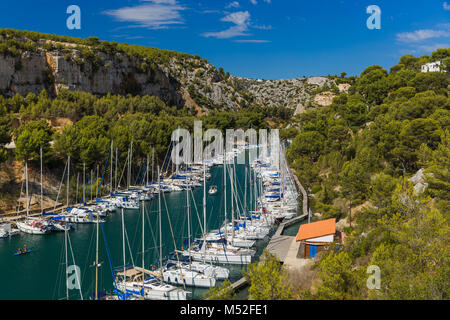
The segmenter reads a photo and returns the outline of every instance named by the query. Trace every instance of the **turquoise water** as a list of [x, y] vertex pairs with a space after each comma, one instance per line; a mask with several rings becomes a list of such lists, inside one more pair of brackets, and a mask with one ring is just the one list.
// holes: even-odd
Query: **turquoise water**
[[[66, 299], [65, 272], [65, 253], [64, 232], [58, 233], [54, 232], [48, 235], [34, 235], [22, 234], [10, 239], [0, 239], [0, 299]], [[121, 212], [116, 210], [101, 227], [99, 238], [99, 261], [103, 264], [99, 269], [99, 292], [113, 292], [113, 278], [106, 248], [108, 247], [112, 268], [123, 266], [122, 233]], [[69, 232], [76, 265], [80, 266], [83, 298], [88, 299], [95, 291], [95, 267], [94, 267], [96, 244], [96, 224], [76, 226], [75, 230]], [[165, 193], [162, 199], [162, 217], [163, 257], [173, 251], [175, 246], [168, 218], [169, 214], [176, 245], [179, 250], [187, 238], [187, 225], [186, 192]], [[144, 255], [146, 268], [150, 269], [152, 265], [159, 266], [159, 249], [158, 200], [157, 197], [145, 203], [145, 246]], [[223, 166], [216, 166], [211, 169], [212, 178], [205, 184], [208, 191], [210, 185], [216, 185], [219, 192], [215, 195], [207, 195], [207, 226], [209, 230], [220, 227], [224, 219], [223, 188]], [[125, 224], [132, 256], [126, 243], [126, 264], [142, 265], [142, 210], [125, 210]], [[202, 208], [203, 188], [199, 187], [193, 190], [193, 200], [191, 196], [191, 207], [192, 233], [196, 238], [202, 234], [194, 203], [195, 202], [200, 220], [203, 225], [203, 213]], [[238, 192], [243, 203], [245, 184], [245, 165], [236, 165]], [[231, 271], [231, 282], [240, 279], [243, 266], [228, 266]], [[207, 289], [187, 287], [193, 294], [193, 299], [200, 299]], [[13, 256], [18, 248], [23, 248], [24, 244], [32, 251], [29, 255]], [[69, 290], [69, 299], [80, 299], [79, 290]], [[228, 180], [227, 201], [228, 220], [230, 217], [230, 184]], [[258, 254], [267, 244], [268, 238], [257, 242]], [[73, 264], [71, 255], [69, 255], [69, 265]], [[247, 192], [247, 204], [251, 198]]]
[[307, 223], [308, 223], [308, 219], [306, 218], [304, 219], [286, 227], [283, 230], [282, 235], [291, 236], [296, 236], [298, 232], [300, 225]]

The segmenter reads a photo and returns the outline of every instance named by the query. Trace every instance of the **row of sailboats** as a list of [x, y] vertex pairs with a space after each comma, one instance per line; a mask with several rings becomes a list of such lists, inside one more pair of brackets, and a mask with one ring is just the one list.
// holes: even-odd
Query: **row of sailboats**
[[[132, 296], [150, 300], [186, 300], [188, 296], [189, 292], [172, 285], [165, 283], [163, 279], [164, 275], [162, 271], [162, 241], [161, 218], [161, 190], [158, 188], [158, 208], [159, 216], [160, 266], [160, 272], [153, 271], [145, 269], [145, 206], [142, 204], [142, 267], [133, 266], [128, 268], [125, 265], [125, 255], [124, 258], [124, 267], [122, 271], [117, 272], [115, 281], [118, 289], [123, 294]], [[160, 175], [158, 175], [158, 184], [160, 181]], [[122, 241], [125, 241], [124, 236]]]
[[[234, 239], [234, 231], [233, 229], [231, 239], [223, 236], [224, 234], [220, 229], [216, 232], [208, 233], [206, 226], [206, 184], [204, 184], [203, 205], [203, 237], [197, 241], [187, 251], [183, 251], [183, 255], [197, 261], [225, 264], [237, 264], [244, 265], [250, 263], [256, 251], [248, 248], [255, 243], [245, 243], [247, 248], [234, 245], [240, 240], [238, 238]], [[227, 210], [227, 204], [226, 202], [227, 196], [226, 192], [227, 188], [227, 170], [226, 159], [224, 156], [223, 170], [224, 168], [224, 214], [225, 222], [226, 224]], [[232, 199], [234, 195], [234, 182], [232, 178], [231, 181]], [[232, 207], [231, 211], [233, 216], [234, 211], [233, 207], [234, 201], [232, 200]], [[204, 175], [206, 170], [204, 165]]]
[[[292, 211], [296, 200], [295, 192], [292, 188], [292, 201], [286, 204], [288, 192], [284, 192], [285, 169], [277, 169], [266, 159], [259, 159], [250, 165], [252, 170], [245, 169], [245, 183], [244, 204], [239, 208], [239, 193], [234, 160], [231, 165], [228, 155], [222, 157], [223, 175], [224, 219], [218, 230], [207, 231], [206, 216], [207, 207], [206, 198], [207, 193], [206, 184], [208, 176], [206, 171], [209, 166], [219, 164], [216, 158], [210, 165], [203, 163], [188, 167], [194, 168], [195, 175], [178, 175], [176, 180], [181, 189], [186, 192], [186, 206], [188, 221], [188, 234], [189, 244], [186, 249], [176, 250], [163, 265], [161, 219], [161, 202], [165, 190], [160, 171], [158, 166], [158, 182], [151, 185], [153, 195], [158, 196], [160, 258], [159, 269], [149, 270], [145, 268], [144, 252], [145, 248], [144, 236], [145, 232], [144, 223], [145, 211], [144, 198], [135, 197], [134, 201], [142, 211], [142, 266], [127, 267], [125, 261], [125, 238], [123, 234], [124, 267], [115, 273], [116, 298], [141, 298], [145, 299], [182, 300], [189, 298], [191, 293], [185, 287], [214, 287], [218, 281], [228, 279], [230, 273], [228, 269], [216, 264], [226, 264], [245, 265], [251, 262], [256, 253], [253, 248], [257, 240], [262, 239], [268, 235], [275, 222], [281, 218], [290, 216], [285, 212]], [[201, 238], [191, 243], [190, 212], [190, 196], [193, 188], [199, 186], [200, 180], [203, 185], [203, 225]], [[50, 223], [48, 219], [37, 218], [29, 219], [51, 230], [51, 224], [58, 223], [67, 234], [69, 223], [81, 223], [74, 218], [80, 216], [90, 210], [88, 206], [69, 209], [67, 190], [67, 210], [65, 214], [53, 215]], [[98, 234], [99, 224], [103, 222], [98, 211], [92, 210], [92, 214], [89, 218], [89, 223], [97, 223], [97, 249], [96, 268], [98, 268]], [[111, 168], [111, 198], [96, 201], [107, 206], [118, 208], [114, 203]], [[247, 207], [247, 177], [250, 177], [250, 208]], [[231, 203], [227, 208], [227, 181], [230, 181]], [[28, 169], [25, 163], [26, 191], [28, 199]], [[119, 195], [123, 197], [132, 197], [129, 190]], [[122, 227], [124, 231], [124, 206], [122, 206]], [[98, 285], [98, 271], [96, 270], [96, 288]], [[68, 172], [70, 167], [70, 156], [67, 162]], [[202, 177], [198, 176], [200, 167], [202, 171]], [[231, 213], [231, 222], [226, 220]], [[67, 186], [69, 186], [69, 178], [67, 174]], [[27, 201], [27, 217], [28, 215], [28, 200]], [[140, 207], [138, 201], [142, 202]]]
[[[256, 251], [251, 248], [257, 240], [267, 236], [277, 217], [281, 214], [276, 205], [277, 201], [270, 200], [276, 186], [280, 184], [278, 172], [266, 162], [258, 160], [252, 165], [255, 173], [254, 180], [255, 192], [252, 196], [259, 207], [249, 212], [245, 203], [244, 208], [244, 213], [235, 218], [235, 202], [237, 198], [235, 164], [230, 169], [225, 160], [223, 164], [224, 176], [225, 217], [223, 226], [217, 230], [208, 232], [206, 226], [206, 166], [203, 162], [203, 236], [191, 245], [190, 241], [187, 250], [177, 251], [172, 254], [166, 265], [162, 265], [162, 254], [160, 246], [160, 268], [154, 271], [144, 269], [144, 261], [141, 268], [135, 267], [124, 270], [117, 275], [122, 277], [122, 286], [123, 290], [128, 287], [141, 290], [132, 292], [139, 294], [148, 299], [161, 299], [160, 290], [166, 291], [165, 299], [183, 299], [189, 295], [188, 291], [180, 289], [183, 293], [176, 291], [172, 285], [181, 285], [185, 288], [189, 286], [198, 287], [214, 287], [217, 280], [223, 280], [229, 278], [229, 269], [215, 265], [218, 264], [235, 264], [244, 265], [250, 263]], [[284, 217], [290, 217], [289, 209], [293, 209], [296, 196], [293, 185], [291, 190], [292, 194], [290, 206], [285, 206], [284, 177], [285, 170], [281, 169], [283, 192], [278, 194], [277, 200], [281, 200]], [[226, 196], [228, 175], [231, 182], [231, 210], [232, 221], [229, 225], [226, 220], [227, 212]], [[189, 186], [186, 191], [188, 221], [190, 217], [189, 192]], [[161, 219], [161, 188], [159, 188], [159, 200], [158, 211]], [[259, 179], [260, 195], [256, 196], [257, 175]], [[245, 180], [245, 186], [247, 186], [247, 169], [246, 167]], [[188, 239], [190, 239], [190, 226], [188, 222]], [[158, 287], [146, 285], [147, 283], [158, 284]], [[247, 190], [245, 190], [244, 202], [246, 202]], [[160, 245], [162, 241], [160, 232]], [[144, 279], [147, 273], [148, 278]]]

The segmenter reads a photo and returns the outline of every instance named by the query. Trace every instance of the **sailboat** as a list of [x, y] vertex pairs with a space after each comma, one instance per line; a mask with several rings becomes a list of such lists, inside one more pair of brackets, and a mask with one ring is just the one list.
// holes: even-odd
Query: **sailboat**
[[26, 207], [27, 217], [22, 221], [16, 222], [16, 225], [19, 230], [25, 233], [32, 234], [47, 234], [51, 232], [53, 228], [45, 219], [37, 218], [33, 218], [29, 217], [29, 210], [28, 187], [28, 166], [26, 160], [25, 164], [26, 186]]
[[[142, 203], [142, 267], [133, 266], [129, 267], [124, 267], [123, 270], [116, 273], [116, 282], [118, 290], [126, 294], [131, 294], [135, 296], [139, 296], [145, 299], [152, 300], [186, 300], [189, 292], [168, 284], [164, 283], [160, 273], [154, 271], [146, 270], [144, 264], [144, 257], [145, 245], [144, 241], [145, 221], [145, 207]], [[162, 267], [161, 219], [159, 224], [160, 230], [160, 270]], [[159, 190], [159, 212], [161, 209], [161, 193]], [[158, 169], [158, 173], [160, 176], [159, 169]]]
[[[203, 287], [214, 287], [216, 283], [216, 279], [214, 275], [202, 273], [195, 270], [191, 267], [191, 261], [183, 264], [180, 261], [178, 252], [175, 252], [175, 258], [168, 262], [161, 272], [165, 281], [169, 283], [182, 285], [186, 286]], [[188, 239], [190, 239], [190, 215], [189, 192], [189, 188], [186, 189], [186, 194], [188, 217]]]
[[[195, 271], [208, 276], [213, 277], [217, 280], [225, 280], [229, 278], [230, 273], [229, 269], [223, 267], [217, 266], [199, 261], [193, 261], [190, 256], [184, 257], [185, 259], [180, 261], [178, 255], [176, 260], [174, 259], [168, 261], [176, 262], [180, 266], [182, 266], [187, 269]], [[187, 202], [188, 224], [188, 241], [189, 243], [188, 250], [190, 250], [190, 241], [191, 237], [190, 230], [190, 208], [189, 193], [190, 189], [188, 186], [187, 193]]]
[[[255, 245], [255, 240], [263, 238], [264, 236], [255, 235], [253, 231], [247, 227], [245, 220], [243, 223], [239, 220], [234, 218], [235, 211], [234, 206], [235, 198], [237, 201], [237, 192], [235, 191], [234, 182], [237, 179], [234, 179], [234, 169], [230, 175], [231, 185], [231, 198], [232, 200], [231, 205], [231, 209], [232, 219], [233, 223], [226, 224], [222, 227], [224, 231], [223, 232], [217, 231], [210, 232], [207, 236], [207, 241], [217, 243], [224, 242], [228, 243], [231, 247], [246, 248], [250, 248]], [[224, 176], [226, 176], [226, 170], [224, 166]], [[226, 187], [226, 177], [224, 180], [224, 184]], [[225, 200], [225, 211], [226, 209], [226, 198]], [[225, 191], [225, 198], [226, 196], [226, 189]], [[246, 189], [245, 191], [245, 198], [246, 196]], [[245, 181], [245, 186], [247, 184]]]
[[[42, 170], [42, 153], [41, 154], [41, 214], [47, 216], [52, 215], [50, 218], [51, 223], [54, 228], [55, 231], [68, 231], [72, 229], [73, 228], [73, 224], [72, 223], [68, 223], [67, 219], [63, 219], [63, 217], [50, 213], [46, 213], [44, 212], [43, 203], [43, 186], [42, 175], [43, 177]], [[67, 199], [67, 209], [69, 206], [69, 194], [70, 170], [69, 172], [70, 166], [70, 157], [69, 155], [67, 166], [68, 166], [67, 181], [67, 190], [66, 195]], [[41, 151], [42, 152], [42, 148]]]
[[208, 194], [213, 195], [217, 194], [217, 186], [211, 186], [209, 189]]
[[[198, 261], [226, 264], [247, 264], [251, 262], [252, 258], [256, 252], [253, 250], [244, 248], [240, 248], [223, 242], [207, 242], [206, 217], [206, 179], [204, 179], [203, 211], [203, 223], [204, 223], [202, 239], [197, 240], [188, 251], [183, 251], [183, 255], [190, 256], [193, 260]], [[224, 159], [224, 173], [226, 170], [225, 158]], [[204, 178], [205, 178], [205, 163], [203, 169]]]

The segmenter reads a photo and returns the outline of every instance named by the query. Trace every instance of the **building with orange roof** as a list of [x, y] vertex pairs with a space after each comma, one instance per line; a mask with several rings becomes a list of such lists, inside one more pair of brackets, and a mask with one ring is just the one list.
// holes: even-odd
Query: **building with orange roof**
[[334, 242], [337, 235], [336, 228], [336, 222], [334, 218], [315, 222], [300, 225], [296, 238], [296, 241], [300, 243], [299, 249], [297, 255], [298, 258], [314, 258], [318, 252], [324, 250], [328, 248], [329, 244]]

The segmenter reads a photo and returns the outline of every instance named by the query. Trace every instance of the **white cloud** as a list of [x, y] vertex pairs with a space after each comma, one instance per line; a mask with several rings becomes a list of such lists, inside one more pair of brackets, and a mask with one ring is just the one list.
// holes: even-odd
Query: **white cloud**
[[236, 8], [240, 7], [240, 6], [239, 2], [235, 1], [232, 2], [226, 6], [227, 10], [229, 8]]
[[152, 2], [156, 4], [167, 4], [174, 5], [176, 4], [176, 0], [141, 0], [139, 1], [146, 2]]
[[[250, 1], [253, 5], [257, 5], [258, 1], [257, 3], [257, 0], [250, 0]], [[263, 0], [263, 2], [270, 4], [271, 4], [271, 0]]]
[[272, 30], [272, 26], [270, 25], [252, 25], [252, 27], [257, 29], [264, 30]]
[[238, 11], [240, 12], [236, 12], [229, 14], [220, 20], [226, 22], [230, 22], [240, 26], [246, 26], [246, 28], [248, 24], [250, 19], [250, 15], [248, 11]]
[[235, 12], [227, 15], [220, 20], [226, 22], [230, 22], [235, 25], [223, 31], [217, 32], [208, 32], [201, 35], [207, 37], [214, 37], [219, 39], [223, 39], [230, 38], [238, 36], [246, 36], [250, 34], [245, 33], [248, 29], [250, 21], [250, 15], [248, 11], [238, 11], [240, 12]]
[[135, 26], [151, 28], [152, 29], [157, 29], [166, 28], [172, 25], [182, 24], [184, 23], [180, 14], [180, 11], [187, 9], [179, 5], [176, 0], [143, 0], [148, 3], [132, 7], [125, 7], [114, 10], [109, 10], [102, 12], [105, 14], [113, 17], [119, 21], [136, 23]]
[[444, 10], [450, 10], [450, 4], [447, 4], [447, 2], [444, 2], [443, 5]]
[[447, 37], [450, 36], [450, 31], [446, 30], [421, 29], [423, 30], [418, 30], [411, 32], [406, 32], [397, 34], [397, 40], [401, 42], [418, 42], [433, 38]]
[[267, 40], [253, 40], [247, 39], [249, 40], [235, 40], [235, 42], [242, 43], [268, 43], [272, 41]]
[[444, 43], [434, 43], [436, 44], [422, 45], [421, 45], [417, 48], [419, 52], [430, 52], [430, 53], [440, 48], [448, 48], [450, 47], [450, 43], [442, 44]]

